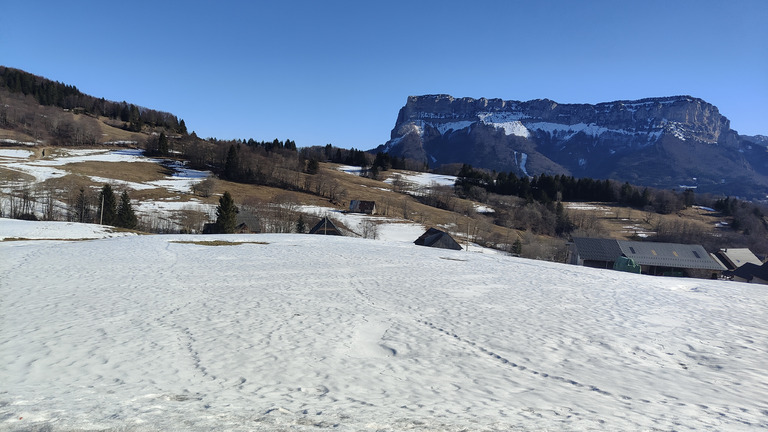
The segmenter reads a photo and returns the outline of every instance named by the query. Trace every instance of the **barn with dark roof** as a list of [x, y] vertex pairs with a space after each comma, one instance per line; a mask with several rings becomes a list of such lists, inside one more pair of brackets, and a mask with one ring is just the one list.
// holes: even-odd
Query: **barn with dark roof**
[[440, 248], [446, 249], [459, 250], [464, 249], [447, 233], [435, 228], [430, 228], [421, 236], [413, 242], [417, 245]]
[[768, 285], [768, 262], [761, 265], [751, 263], [747, 263], [736, 269], [724, 272], [725, 276], [733, 280], [737, 281], [762, 284]]

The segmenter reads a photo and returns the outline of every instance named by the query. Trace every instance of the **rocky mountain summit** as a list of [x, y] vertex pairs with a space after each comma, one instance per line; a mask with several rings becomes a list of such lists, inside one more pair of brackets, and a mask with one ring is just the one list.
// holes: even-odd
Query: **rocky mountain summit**
[[400, 111], [389, 141], [375, 150], [425, 161], [431, 166], [455, 163], [467, 163], [473, 166], [531, 176], [543, 173], [572, 175], [576, 177], [607, 178], [661, 188], [695, 187], [701, 192], [711, 192], [751, 198], [765, 198], [768, 193], [768, 150], [763, 136], [745, 137], [730, 128], [730, 121], [713, 105], [689, 95], [591, 104], [562, 104], [545, 99], [522, 102], [497, 99], [455, 98], [449, 95], [410, 96]]

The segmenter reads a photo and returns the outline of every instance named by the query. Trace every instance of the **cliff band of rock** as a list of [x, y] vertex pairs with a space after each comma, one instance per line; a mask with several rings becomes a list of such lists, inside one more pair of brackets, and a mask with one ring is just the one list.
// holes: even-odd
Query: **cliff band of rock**
[[454, 98], [448, 95], [409, 96], [405, 106], [400, 111], [389, 141], [375, 150], [425, 161], [432, 166], [455, 163], [467, 163], [477, 167], [510, 172], [520, 175], [565, 174], [577, 177], [607, 178], [660, 188], [696, 187], [702, 191], [764, 199], [768, 193], [768, 149], [765, 137], [745, 137], [730, 129], [730, 121], [713, 105], [689, 95], [594, 104], [561, 104], [545, 99], [524, 102], [495, 99]]

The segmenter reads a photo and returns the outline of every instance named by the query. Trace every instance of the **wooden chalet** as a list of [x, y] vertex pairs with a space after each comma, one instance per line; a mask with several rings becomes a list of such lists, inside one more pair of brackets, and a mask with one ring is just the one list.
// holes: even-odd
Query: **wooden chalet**
[[260, 233], [260, 223], [258, 218], [253, 214], [248, 212], [240, 211], [237, 215], [237, 224], [235, 229], [235, 233], [247, 234], [254, 233]]
[[361, 213], [368, 214], [372, 215], [376, 213], [375, 201], [351, 200], [349, 208], [349, 212], [356, 213]]
[[331, 220], [329, 217], [325, 216], [309, 231], [309, 234], [332, 235], [343, 236], [342, 232], [339, 229]]

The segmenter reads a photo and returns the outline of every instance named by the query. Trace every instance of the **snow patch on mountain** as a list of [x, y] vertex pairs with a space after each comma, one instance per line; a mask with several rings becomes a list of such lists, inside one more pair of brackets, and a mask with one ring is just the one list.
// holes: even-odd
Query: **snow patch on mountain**
[[681, 123], [672, 121], [665, 121], [665, 130], [667, 131], [677, 138], [682, 141], [686, 141], [685, 130], [684, 126]]
[[536, 122], [527, 124], [528, 129], [542, 131], [567, 141], [579, 133], [583, 133], [594, 137], [598, 137], [605, 134], [615, 134], [639, 136], [648, 136], [649, 141], [658, 139], [662, 132], [661, 130], [651, 132], [647, 131], [631, 131], [624, 129], [612, 129], [592, 123], [563, 124], [548, 122]]
[[[518, 153], [516, 150], [514, 153], [514, 159], [516, 164], [520, 169], [526, 176], [530, 177], [530, 174], [527, 172], [526, 167], [527, 160], [528, 156], [526, 153], [522, 152]], [[520, 155], [520, 159], [518, 161], [518, 154]]]
[[424, 131], [426, 123], [420, 120], [417, 120], [410, 124], [405, 127], [406, 131], [404, 135], [411, 133], [415, 133], [419, 135], [422, 139], [424, 135]]
[[459, 121], [455, 122], [451, 122], [435, 124], [433, 125], [440, 133], [442, 136], [448, 132], [461, 130], [469, 127], [476, 122], [470, 121]]
[[479, 113], [477, 116], [484, 124], [493, 126], [498, 129], [503, 129], [506, 135], [512, 135], [526, 138], [530, 138], [530, 133], [520, 120], [525, 117], [521, 113], [515, 112], [496, 112], [492, 113]]

